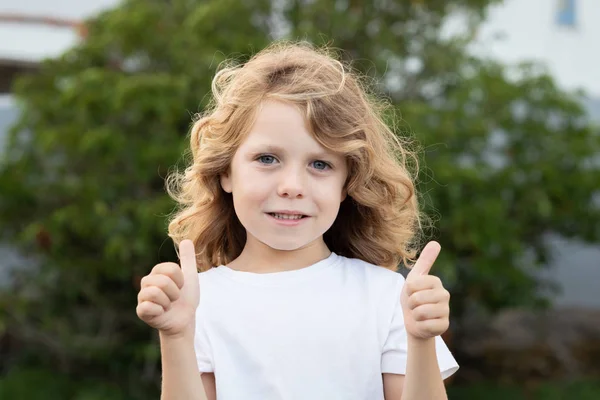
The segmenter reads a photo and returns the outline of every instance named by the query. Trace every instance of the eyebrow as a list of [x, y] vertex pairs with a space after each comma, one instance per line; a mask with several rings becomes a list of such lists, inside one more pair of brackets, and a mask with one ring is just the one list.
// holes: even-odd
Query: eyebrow
[[[276, 153], [284, 153], [287, 151], [281, 147], [274, 145], [268, 144], [270, 145], [261, 145], [253, 146], [255, 151], [258, 151], [260, 148], [260, 151]], [[310, 157], [315, 158], [324, 158], [333, 157], [336, 155], [332, 152], [319, 151], [310, 153]]]

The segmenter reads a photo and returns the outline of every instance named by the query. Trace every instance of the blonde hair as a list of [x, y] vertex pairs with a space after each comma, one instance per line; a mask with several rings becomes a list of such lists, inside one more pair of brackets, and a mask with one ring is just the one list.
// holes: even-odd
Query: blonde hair
[[407, 264], [414, 259], [420, 223], [420, 217], [414, 182], [418, 165], [416, 154], [408, 149], [406, 139], [400, 140], [384, 122], [383, 115], [388, 108], [385, 103], [370, 96], [358, 77], [329, 50], [316, 48], [306, 43], [277, 42], [255, 55], [246, 64], [226, 66], [218, 71], [212, 82], [213, 101], [193, 124], [190, 135], [191, 163], [183, 173], [174, 172], [167, 178], [167, 191], [179, 205], [168, 225], [169, 236], [177, 243], [188, 238], [195, 243], [198, 265], [202, 271], [218, 265], [229, 263], [241, 253], [246, 241], [246, 232], [236, 216], [231, 195], [220, 188], [220, 176], [227, 171], [234, 154], [253, 124], [257, 110], [262, 102], [269, 98], [297, 105], [306, 118], [310, 131], [322, 146], [346, 157], [348, 163], [347, 196], [332, 227], [325, 233], [324, 240], [331, 251], [343, 256], [356, 258], [394, 270], [400, 262]]

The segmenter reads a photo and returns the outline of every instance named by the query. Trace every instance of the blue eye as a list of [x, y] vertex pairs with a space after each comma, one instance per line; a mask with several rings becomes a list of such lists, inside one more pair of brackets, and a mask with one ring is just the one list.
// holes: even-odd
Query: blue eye
[[331, 168], [330, 164], [327, 163], [327, 162], [319, 160], [317, 160], [313, 162], [313, 167], [318, 170], [326, 170], [327, 168]]
[[276, 160], [274, 156], [268, 155], [262, 155], [257, 158], [257, 159], [260, 162], [264, 164], [273, 164]]

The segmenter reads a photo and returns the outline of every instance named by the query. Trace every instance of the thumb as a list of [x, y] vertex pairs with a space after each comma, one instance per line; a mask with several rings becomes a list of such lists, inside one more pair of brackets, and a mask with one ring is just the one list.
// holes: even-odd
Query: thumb
[[422, 251], [417, 261], [411, 270], [409, 274], [418, 275], [427, 275], [430, 271], [441, 250], [441, 247], [439, 243], [434, 241], [430, 241], [425, 247]]
[[[191, 289], [193, 294], [199, 291], [198, 272], [195, 251], [195, 246], [191, 240], [183, 240], [179, 245], [179, 251], [181, 267], [184, 277], [184, 283], [183, 290], [187, 291]], [[194, 293], [193, 288], [198, 288]]]

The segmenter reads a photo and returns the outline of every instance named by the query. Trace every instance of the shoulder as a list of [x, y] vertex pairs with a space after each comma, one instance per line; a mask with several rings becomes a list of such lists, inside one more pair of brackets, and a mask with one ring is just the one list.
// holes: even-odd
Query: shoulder
[[214, 277], [217, 272], [218, 274], [217, 269], [219, 267], [212, 267], [204, 271], [198, 273], [200, 279], [212, 279], [212, 277]]
[[346, 269], [347, 273], [355, 275], [356, 277], [369, 286], [377, 290], [380, 290], [384, 292], [398, 292], [401, 288], [404, 282], [404, 277], [399, 273], [384, 267], [373, 264], [357, 258], [350, 258], [339, 256], [342, 262], [343, 269]]
[[[210, 317], [215, 304], [219, 304], [227, 294], [232, 292], [228, 288], [224, 288], [223, 285], [227, 281], [221, 279], [219, 271], [214, 268], [209, 269], [198, 273], [199, 286], [200, 292], [200, 300], [197, 309], [197, 321], [203, 321]], [[199, 313], [203, 315], [202, 318], [198, 318]]]
[[397, 280], [401, 275], [400, 273], [384, 267], [369, 263], [369, 262], [356, 258], [350, 258], [342, 256], [338, 256], [342, 262], [345, 268], [350, 269], [356, 273], [360, 273], [373, 279], [390, 280]]
[[215, 279], [218, 272], [216, 271], [216, 267], [213, 267], [205, 271], [199, 272], [198, 273], [198, 278], [201, 284], [203, 282], [208, 282], [213, 280]]
[[202, 297], [207, 297], [208, 294], [219, 293], [217, 287], [220, 286], [220, 274], [217, 268], [211, 268], [207, 270], [198, 273], [198, 278]]
[[343, 267], [347, 272], [344, 278], [355, 283], [346, 286], [353, 287], [359, 293], [358, 298], [360, 298], [361, 305], [368, 315], [375, 320], [380, 337], [381, 344], [388, 335], [391, 322], [400, 302], [400, 295], [404, 282], [404, 278], [401, 273], [358, 259], [350, 258], [344, 258], [343, 263]]

